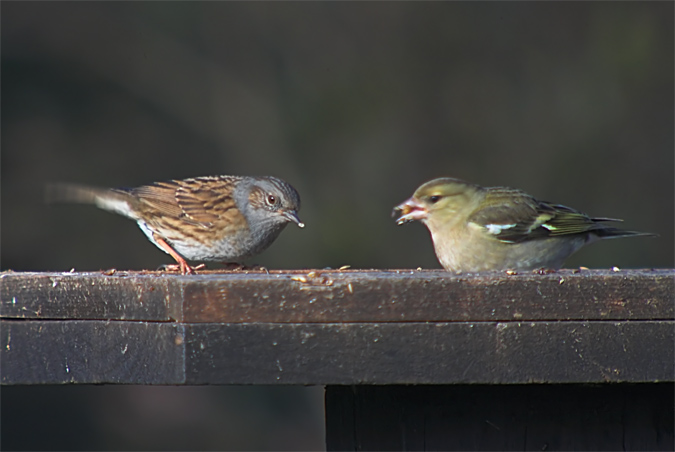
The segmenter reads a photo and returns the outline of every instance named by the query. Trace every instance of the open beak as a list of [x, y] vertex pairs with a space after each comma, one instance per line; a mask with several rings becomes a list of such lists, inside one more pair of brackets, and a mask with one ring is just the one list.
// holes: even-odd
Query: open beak
[[395, 222], [399, 225], [416, 220], [423, 220], [427, 218], [428, 212], [427, 208], [414, 198], [410, 198], [394, 208], [392, 213], [392, 217], [398, 216]]
[[298, 227], [303, 228], [305, 227], [305, 225], [299, 218], [297, 212], [293, 210], [294, 211], [279, 211], [282, 215], [298, 225]]

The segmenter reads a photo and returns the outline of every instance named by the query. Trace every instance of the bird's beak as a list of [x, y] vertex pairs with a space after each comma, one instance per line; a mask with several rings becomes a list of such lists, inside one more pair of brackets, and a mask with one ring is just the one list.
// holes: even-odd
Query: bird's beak
[[410, 198], [402, 203], [395, 207], [392, 213], [392, 217], [399, 215], [395, 222], [399, 225], [416, 220], [423, 220], [427, 218], [428, 212], [427, 208], [414, 198]]
[[298, 227], [303, 228], [305, 227], [305, 224], [300, 220], [296, 211], [292, 210], [293, 211], [279, 211], [279, 213], [290, 220], [298, 225]]

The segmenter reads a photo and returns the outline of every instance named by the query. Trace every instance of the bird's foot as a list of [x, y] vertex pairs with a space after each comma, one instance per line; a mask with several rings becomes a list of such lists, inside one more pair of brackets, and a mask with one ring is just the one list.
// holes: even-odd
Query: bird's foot
[[178, 264], [167, 264], [160, 266], [158, 270], [162, 271], [173, 272], [179, 272], [183, 275], [196, 274], [195, 270], [201, 270], [206, 268], [205, 264], [200, 264], [196, 266], [192, 267], [183, 261]]

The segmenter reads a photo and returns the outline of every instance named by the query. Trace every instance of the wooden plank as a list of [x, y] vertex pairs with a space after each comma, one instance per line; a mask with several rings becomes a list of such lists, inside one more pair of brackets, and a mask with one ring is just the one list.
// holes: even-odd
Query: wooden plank
[[195, 280], [185, 286], [185, 322], [370, 322], [445, 321], [568, 320], [597, 319], [674, 319], [675, 313], [672, 301], [675, 295], [675, 271], [634, 271], [622, 272], [600, 271], [577, 273], [565, 271], [542, 275], [529, 273], [509, 276], [503, 272], [460, 276], [443, 271], [360, 271], [356, 272], [316, 272], [314, 277], [299, 275], [257, 275], [255, 279], [223, 280]]
[[178, 324], [156, 322], [100, 321], [62, 321], [2, 320], [1, 324], [0, 361], [3, 384], [80, 383], [177, 384], [409, 384], [617, 382], [675, 381], [673, 366], [674, 322], [575, 322], [481, 323], [283, 324]]
[[166, 321], [239, 323], [258, 322], [268, 323], [407, 322], [570, 320], [675, 320], [675, 270], [664, 270], [635, 270], [614, 272], [607, 270], [581, 271], [564, 270], [543, 275], [530, 273], [511, 275], [502, 272], [457, 275], [440, 270], [336, 271], [208, 272], [188, 277], [154, 272], [118, 272], [110, 276], [99, 273], [3, 273], [0, 277], [2, 318], [83, 319], [128, 319]]
[[176, 278], [164, 277], [155, 275], [145, 276], [141, 273], [130, 275], [121, 272], [110, 276], [100, 273], [18, 273], [11, 272], [0, 275], [0, 296], [3, 318], [44, 319], [143, 320], [160, 321], [174, 321], [182, 319], [182, 297], [180, 283]]
[[673, 450], [675, 414], [673, 383], [601, 385], [507, 385], [397, 386], [327, 386], [326, 391], [326, 450], [599, 450]]
[[502, 323], [482, 322], [345, 324], [186, 324], [186, 380], [188, 384], [449, 384], [474, 383], [508, 384], [527, 383], [623, 382], [675, 381], [673, 365], [675, 334], [675, 323], [626, 321], [622, 322], [508, 322]]
[[[511, 275], [500, 273], [455, 276], [443, 271], [323, 271], [211, 273], [187, 277], [152, 272], [103, 274], [2, 274], [2, 312], [3, 324], [3, 382], [17, 384], [35, 382], [119, 382], [257, 384], [333, 384], [589, 382], [673, 381], [673, 270], [616, 272], [606, 271]], [[167, 367], [158, 366], [155, 374], [130, 375], [106, 368], [107, 356], [98, 350], [133, 348], [134, 362], [152, 362], [154, 349], [166, 354], [165, 342], [176, 336], [170, 328], [185, 330], [186, 342], [171, 349], [186, 356], [178, 372], [174, 359], [162, 361]], [[64, 362], [42, 361], [42, 356], [77, 360], [82, 350], [91, 373], [63, 375]], [[146, 326], [129, 326], [134, 320]], [[70, 319], [93, 319], [81, 323]]]
[[184, 384], [184, 325], [153, 322], [101, 321], [15, 321], [1, 320], [0, 325], [0, 366], [2, 370], [1, 380], [3, 384], [115, 383], [136, 384]]
[[325, 387], [324, 401], [325, 421], [325, 431], [326, 447], [328, 451], [348, 451], [357, 450], [357, 429], [355, 416], [357, 411], [356, 402], [356, 386], [331, 385]]

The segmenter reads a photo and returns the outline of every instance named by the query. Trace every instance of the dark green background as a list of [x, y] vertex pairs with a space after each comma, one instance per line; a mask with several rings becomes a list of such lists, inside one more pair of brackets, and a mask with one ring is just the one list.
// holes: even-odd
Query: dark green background
[[[624, 218], [626, 228], [659, 233], [659, 239], [625, 239], [593, 245], [569, 259], [568, 266], [639, 268], [673, 267], [674, 193], [673, 2], [396, 2], [329, 3], [209, 2], [2, 2], [2, 112], [2, 270], [81, 270], [154, 268], [172, 260], [148, 242], [131, 221], [86, 206], [44, 206], [42, 192], [47, 181], [71, 181], [107, 186], [134, 186], [158, 180], [214, 174], [276, 175], [293, 184], [302, 195], [305, 230], [290, 226], [270, 249], [252, 261], [270, 268], [357, 267], [439, 267], [426, 230], [419, 224], [398, 228], [389, 216], [391, 208], [432, 177], [453, 176], [484, 185], [506, 185], [524, 189], [538, 197], [574, 207], [592, 215]], [[63, 448], [156, 448], [267, 449], [321, 448], [320, 405], [296, 413], [302, 420], [290, 425], [314, 425], [289, 434], [289, 443], [268, 435], [280, 421], [269, 415], [269, 397], [299, 388], [199, 388], [223, 399], [218, 416], [233, 410], [233, 394], [257, 394], [255, 400], [236, 403], [261, 407], [257, 419], [270, 419], [252, 435], [223, 421], [211, 436], [185, 426], [185, 443], [168, 441], [184, 423], [163, 421], [168, 435], [156, 432], [138, 440], [145, 421], [129, 422], [142, 397], [111, 396], [105, 391], [159, 391], [155, 388], [67, 388], [87, 394], [80, 432], [87, 440]], [[3, 388], [3, 443], [19, 438], [27, 448], [39, 448], [34, 425], [7, 428], [7, 418], [21, 419], [17, 400], [32, 399], [31, 419], [39, 419], [50, 397], [17, 397], [20, 388]], [[300, 403], [320, 399], [320, 389], [281, 396]], [[275, 403], [282, 420], [288, 421], [288, 403]], [[118, 417], [100, 415], [101, 404], [109, 404]], [[212, 419], [208, 409], [196, 407], [193, 415]], [[66, 388], [49, 389], [57, 402]], [[164, 388], [168, 391], [198, 391], [193, 388]]]

